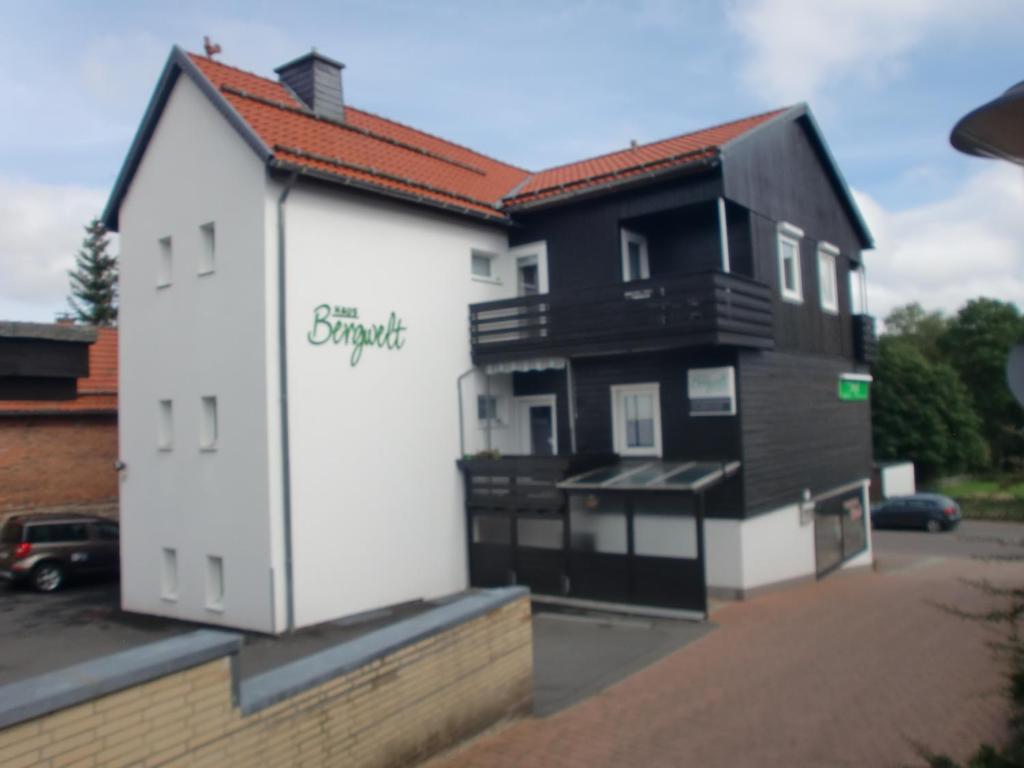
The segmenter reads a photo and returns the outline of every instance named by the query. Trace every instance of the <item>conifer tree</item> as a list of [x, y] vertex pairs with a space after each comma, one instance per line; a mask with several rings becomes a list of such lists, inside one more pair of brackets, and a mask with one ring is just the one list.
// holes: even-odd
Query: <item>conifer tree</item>
[[71, 292], [68, 301], [76, 320], [90, 325], [105, 326], [115, 325], [117, 320], [117, 286], [118, 278], [116, 257], [107, 252], [110, 242], [106, 228], [98, 218], [94, 218], [85, 228], [86, 234], [76, 258], [76, 268], [69, 272]]

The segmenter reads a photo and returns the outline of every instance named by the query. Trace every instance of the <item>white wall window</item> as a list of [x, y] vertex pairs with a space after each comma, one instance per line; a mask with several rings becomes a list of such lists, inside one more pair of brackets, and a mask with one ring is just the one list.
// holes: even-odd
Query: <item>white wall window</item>
[[178, 596], [178, 573], [176, 548], [166, 547], [162, 549], [161, 596], [167, 600], [177, 600]]
[[158, 422], [157, 445], [160, 450], [171, 450], [173, 446], [173, 402], [169, 399], [165, 399], [158, 402]]
[[803, 236], [803, 231], [792, 225], [784, 222], [779, 224], [778, 231], [778, 248], [780, 292], [784, 300], [799, 303], [803, 301], [800, 257], [800, 240]]
[[627, 282], [646, 279], [650, 278], [650, 273], [647, 240], [643, 235], [626, 229], [621, 229], [622, 268], [623, 280]]
[[213, 450], [217, 448], [218, 430], [217, 398], [213, 396], [203, 396], [201, 400], [200, 427], [200, 449], [205, 450]]
[[173, 274], [173, 255], [172, 238], [168, 236], [158, 240], [158, 254], [156, 287], [161, 288], [171, 285]]
[[474, 249], [471, 252], [471, 274], [474, 279], [489, 282], [499, 282], [496, 270], [496, 254]]
[[205, 275], [213, 273], [215, 269], [215, 255], [216, 247], [215, 226], [213, 221], [199, 226], [201, 243], [199, 258], [198, 269], [198, 275]]
[[838, 315], [839, 308], [837, 273], [837, 257], [839, 252], [837, 247], [829, 243], [823, 242], [819, 244], [817, 257], [818, 267], [820, 302], [823, 311]]
[[623, 456], [660, 456], [662, 452], [661, 430], [660, 387], [658, 383], [645, 383], [629, 385], [616, 385], [611, 387], [614, 451]]
[[211, 610], [222, 611], [224, 607], [224, 599], [225, 589], [223, 557], [210, 555], [207, 559], [206, 588], [206, 607]]

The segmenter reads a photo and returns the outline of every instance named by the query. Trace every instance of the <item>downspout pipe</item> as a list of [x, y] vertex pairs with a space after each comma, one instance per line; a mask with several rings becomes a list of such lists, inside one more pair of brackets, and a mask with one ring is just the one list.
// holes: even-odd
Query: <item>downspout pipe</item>
[[289, 633], [295, 629], [294, 588], [292, 538], [290, 455], [287, 361], [286, 310], [286, 244], [285, 205], [299, 175], [293, 171], [287, 179], [277, 201], [277, 278], [278, 296], [279, 396], [281, 431], [283, 539], [285, 559], [286, 629]]

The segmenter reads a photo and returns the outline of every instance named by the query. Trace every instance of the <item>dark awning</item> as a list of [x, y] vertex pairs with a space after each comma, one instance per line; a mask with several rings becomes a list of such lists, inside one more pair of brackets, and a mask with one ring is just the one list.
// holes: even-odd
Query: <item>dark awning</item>
[[702, 492], [737, 472], [741, 465], [739, 461], [727, 462], [674, 462], [658, 460], [629, 460], [589, 471], [558, 483], [557, 488], [568, 491], [643, 491]]
[[1024, 165], [1024, 81], [1010, 88], [1001, 96], [979, 107], [960, 119], [952, 131], [951, 142], [956, 149], [969, 154], [986, 157], [993, 157]]

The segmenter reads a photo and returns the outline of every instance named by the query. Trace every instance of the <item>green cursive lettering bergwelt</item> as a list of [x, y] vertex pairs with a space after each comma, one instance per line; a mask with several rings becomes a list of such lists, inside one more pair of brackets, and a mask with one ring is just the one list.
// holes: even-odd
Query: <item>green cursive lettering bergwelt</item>
[[315, 308], [312, 328], [307, 334], [308, 341], [316, 346], [331, 342], [352, 347], [349, 366], [354, 367], [359, 363], [364, 347], [373, 347], [391, 350], [400, 350], [406, 342], [402, 335], [407, 328], [393, 310], [386, 324], [364, 324], [348, 319], [332, 319], [331, 304], [321, 304]]

